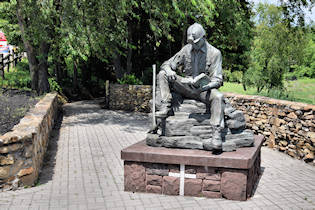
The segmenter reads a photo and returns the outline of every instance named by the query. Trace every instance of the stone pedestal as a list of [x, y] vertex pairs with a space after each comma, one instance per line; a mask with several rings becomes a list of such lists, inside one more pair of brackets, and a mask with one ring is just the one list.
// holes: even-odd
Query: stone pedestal
[[210, 198], [224, 198], [232, 200], [239, 200], [243, 201], [252, 195], [254, 186], [258, 180], [260, 172], [260, 152], [263, 136], [255, 136], [254, 147], [239, 148], [233, 152], [224, 152], [220, 154], [214, 154], [210, 151], [187, 149], [174, 149], [159, 147], [151, 147], [146, 145], [145, 141], [141, 141], [122, 150], [121, 157], [124, 161], [124, 183], [125, 191], [154, 193], [170, 195], [202, 196]]

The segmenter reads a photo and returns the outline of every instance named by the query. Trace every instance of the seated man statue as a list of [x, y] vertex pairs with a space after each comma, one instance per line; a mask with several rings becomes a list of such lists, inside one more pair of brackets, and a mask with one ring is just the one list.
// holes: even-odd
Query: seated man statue
[[[172, 95], [171, 90], [181, 95], [182, 97], [197, 100], [209, 105], [211, 114], [210, 122], [214, 128], [212, 143], [214, 149], [222, 149], [222, 142], [221, 133], [224, 126], [224, 103], [223, 94], [218, 91], [218, 88], [222, 86], [223, 82], [222, 69], [222, 59], [220, 51], [208, 43], [205, 39], [205, 30], [200, 24], [195, 23], [187, 29], [187, 44], [177, 53], [171, 58], [163, 63], [157, 78], [157, 83], [161, 96], [161, 106], [159, 111], [155, 115], [159, 118], [166, 118], [171, 108]], [[208, 78], [207, 83], [197, 84], [196, 79], [202, 75]], [[179, 67], [182, 67], [181, 74], [177, 74]]]

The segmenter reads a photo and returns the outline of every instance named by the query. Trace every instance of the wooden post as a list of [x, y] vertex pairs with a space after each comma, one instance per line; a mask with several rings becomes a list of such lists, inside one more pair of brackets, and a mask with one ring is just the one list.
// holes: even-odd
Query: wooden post
[[110, 98], [109, 87], [109, 80], [106, 80], [105, 87], [105, 107], [108, 108], [109, 108], [109, 103], [110, 99], [109, 96]]
[[14, 53], [13, 48], [10, 52], [9, 62], [10, 64], [11, 69], [15, 68], [14, 67]]
[[11, 57], [10, 53], [5, 57], [4, 61], [5, 59], [6, 61], [5, 65], [7, 66], [7, 72], [9, 72], [10, 68], [10, 55]]
[[17, 61], [18, 57], [17, 53], [13, 50], [13, 62], [14, 68], [17, 64]]
[[2, 54], [0, 54], [0, 68], [1, 76], [3, 80], [5, 79], [4, 72], [4, 55]]
[[156, 64], [153, 64], [153, 84], [152, 93], [153, 97], [152, 101], [153, 99], [152, 104], [152, 112], [153, 128], [157, 127], [156, 126], [156, 121], [155, 110], [156, 96], [156, 92], [155, 94], [156, 90], [155, 91], [156, 87]]

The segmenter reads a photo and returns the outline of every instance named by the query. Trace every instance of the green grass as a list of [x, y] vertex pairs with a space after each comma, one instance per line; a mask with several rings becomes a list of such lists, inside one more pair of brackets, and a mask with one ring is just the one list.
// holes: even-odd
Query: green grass
[[[311, 104], [315, 104], [315, 78], [311, 79], [312, 78], [302, 78], [295, 81], [289, 81], [285, 83], [285, 87], [287, 88], [288, 96], [289, 97], [283, 98], [279, 98], [285, 100], [296, 101]], [[265, 90], [264, 89], [261, 93], [257, 93], [256, 88], [247, 88], [247, 91], [244, 91], [242, 85], [237, 83], [235, 83], [225, 82], [223, 87], [220, 88], [220, 91], [225, 92], [229, 92], [247, 95], [258, 95], [267, 96], [271, 97], [269, 93]]]
[[287, 83], [287, 88], [290, 93], [291, 91], [291, 93], [297, 101], [313, 104], [315, 104], [315, 78], [312, 79], [308, 78], [303, 78], [295, 81], [291, 81]]

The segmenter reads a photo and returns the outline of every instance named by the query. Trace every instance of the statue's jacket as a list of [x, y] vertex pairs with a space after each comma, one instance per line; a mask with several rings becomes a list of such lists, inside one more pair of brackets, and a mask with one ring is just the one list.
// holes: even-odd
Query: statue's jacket
[[[194, 77], [202, 73], [204, 73], [210, 77], [212, 82], [218, 83], [218, 87], [222, 86], [223, 82], [222, 67], [222, 59], [221, 52], [216, 48], [210, 44], [206, 40], [204, 45], [197, 54], [190, 43], [186, 45], [178, 52], [171, 58], [163, 63], [160, 70], [165, 70], [170, 69], [174, 71], [178, 72], [178, 69], [182, 69], [181, 72], [184, 77]], [[193, 56], [199, 56], [198, 61], [198, 65], [194, 64]]]

